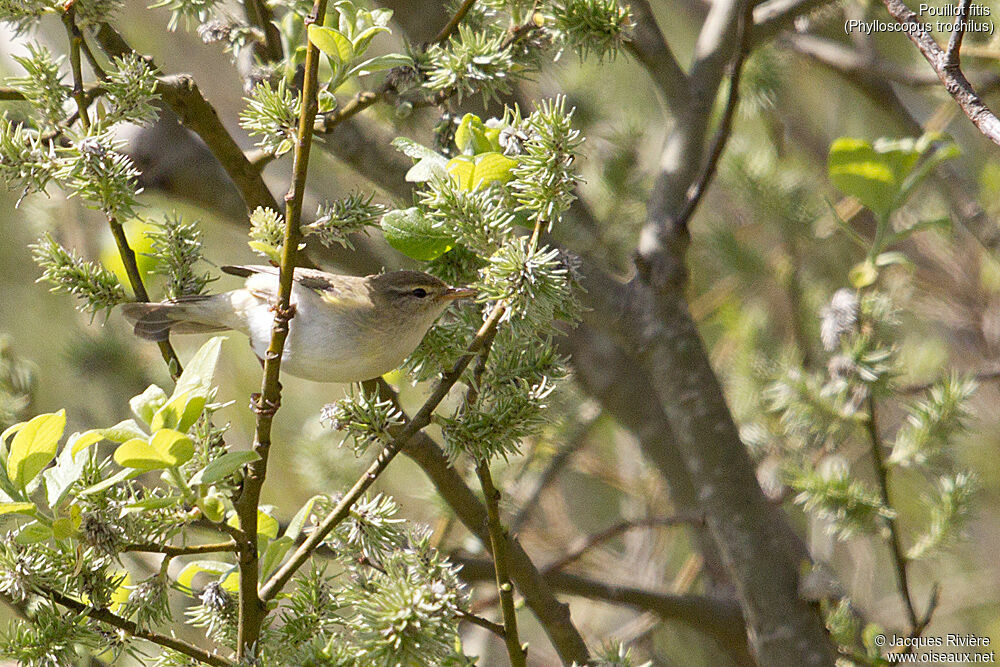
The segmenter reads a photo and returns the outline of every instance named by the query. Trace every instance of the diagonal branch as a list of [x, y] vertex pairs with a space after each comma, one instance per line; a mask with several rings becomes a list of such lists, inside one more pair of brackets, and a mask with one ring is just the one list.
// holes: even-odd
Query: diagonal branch
[[959, 105], [966, 115], [984, 135], [996, 144], [1000, 146], [1000, 120], [987, 106], [960, 69], [958, 61], [958, 49], [961, 39], [957, 40], [951, 59], [923, 27], [919, 17], [900, 0], [883, 0], [889, 14], [898, 22], [907, 26], [907, 35], [931, 66], [946, 89]]
[[379, 454], [366, 471], [302, 544], [260, 590], [260, 599], [265, 602], [277, 596], [299, 568], [304, 564], [332, 530], [348, 516], [351, 508], [393, 459], [421, 429], [430, 424], [433, 412], [460, 378], [469, 364], [479, 353], [486, 341], [491, 338], [505, 309], [502, 302], [494, 307], [465, 353], [455, 364], [436, 384], [430, 395], [416, 415], [403, 426], [392, 431], [393, 439]]
[[106, 609], [96, 609], [52, 589], [40, 587], [38, 592], [64, 607], [86, 615], [90, 618], [116, 628], [135, 638], [142, 639], [186, 655], [205, 664], [220, 667], [233, 667], [235, 663], [219, 655], [211, 653], [181, 640], [138, 627], [134, 622], [119, 616]]
[[670, 109], [676, 112], [684, 105], [689, 82], [671, 50], [656, 20], [648, 0], [632, 0], [629, 4], [634, 18], [635, 24], [630, 40], [625, 43], [625, 49], [642, 64], [656, 85]]
[[[222, 123], [216, 111], [204, 96], [190, 75], [159, 76], [157, 91], [176, 114], [184, 125], [202, 139], [225, 170], [239, 191], [248, 213], [261, 206], [278, 210], [280, 206], [267, 187], [259, 169], [249, 161], [235, 140]], [[101, 23], [95, 37], [102, 48], [109, 56], [120, 56], [135, 52], [116, 30], [107, 23]]]

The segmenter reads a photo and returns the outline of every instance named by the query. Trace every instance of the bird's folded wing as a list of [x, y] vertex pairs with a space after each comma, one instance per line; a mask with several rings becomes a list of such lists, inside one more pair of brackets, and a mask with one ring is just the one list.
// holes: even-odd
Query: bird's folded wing
[[[324, 300], [342, 302], [363, 301], [367, 299], [366, 290], [363, 289], [364, 279], [351, 276], [338, 276], [314, 269], [299, 267], [295, 269], [294, 279], [296, 283], [319, 294]], [[266, 265], [228, 265], [221, 267], [224, 273], [248, 278], [256, 274], [263, 274], [278, 277], [279, 271], [277, 267]], [[269, 301], [276, 299], [278, 285], [276, 280], [273, 282], [248, 284], [246, 288], [256, 295]]]

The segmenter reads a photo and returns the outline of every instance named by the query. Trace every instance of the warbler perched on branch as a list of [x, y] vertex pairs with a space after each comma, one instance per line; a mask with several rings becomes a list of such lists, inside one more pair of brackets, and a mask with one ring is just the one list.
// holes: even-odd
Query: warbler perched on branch
[[[397, 367], [412, 353], [432, 324], [454, 300], [476, 295], [473, 289], [450, 286], [432, 275], [415, 271], [398, 271], [364, 277], [336, 275], [316, 270], [296, 268], [290, 302], [295, 309], [282, 357], [282, 370], [296, 377], [323, 382], [356, 382], [378, 377]], [[215, 295], [191, 296], [160, 303], [131, 303], [121, 306], [123, 315], [133, 323], [136, 336], [155, 341], [164, 341], [170, 333], [201, 333], [235, 330], [246, 334], [257, 357], [263, 360], [270, 342], [279, 288], [278, 268], [262, 265], [222, 267], [226, 273], [247, 278], [243, 288]]]

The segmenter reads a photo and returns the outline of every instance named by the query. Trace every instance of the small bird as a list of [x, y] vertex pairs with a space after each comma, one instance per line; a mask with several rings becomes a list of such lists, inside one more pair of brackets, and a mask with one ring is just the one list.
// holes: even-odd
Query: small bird
[[[398, 271], [364, 277], [339, 275], [296, 267], [291, 298], [296, 313], [291, 320], [280, 369], [296, 377], [322, 382], [356, 382], [375, 378], [398, 367], [418, 345], [427, 331], [453, 300], [475, 296], [475, 289], [452, 287], [432, 275], [416, 271]], [[215, 295], [191, 296], [160, 303], [129, 303], [120, 307], [139, 337], [163, 342], [169, 333], [201, 333], [235, 330], [246, 334], [257, 358], [263, 360], [270, 341], [279, 286], [278, 269], [267, 265], [223, 266], [223, 272], [247, 278], [243, 288]]]

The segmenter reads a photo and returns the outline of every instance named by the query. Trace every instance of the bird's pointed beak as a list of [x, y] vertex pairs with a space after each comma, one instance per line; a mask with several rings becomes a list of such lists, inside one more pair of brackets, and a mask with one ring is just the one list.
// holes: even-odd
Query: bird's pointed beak
[[448, 300], [455, 300], [465, 298], [471, 298], [477, 296], [477, 291], [474, 289], [466, 287], [449, 287], [444, 293], [444, 298]]

